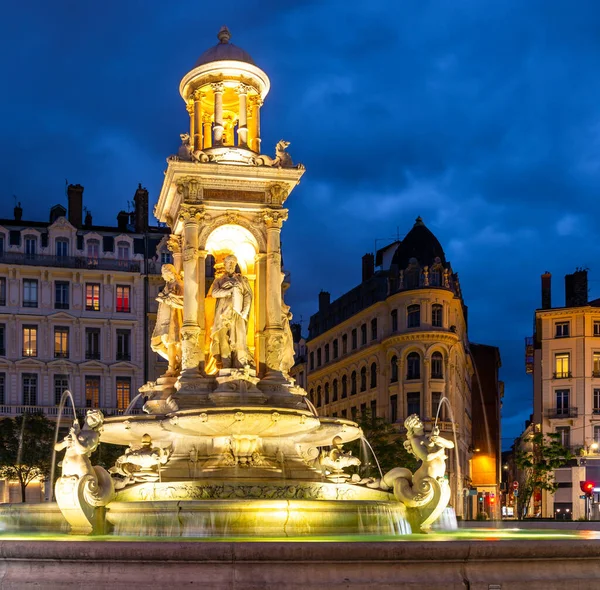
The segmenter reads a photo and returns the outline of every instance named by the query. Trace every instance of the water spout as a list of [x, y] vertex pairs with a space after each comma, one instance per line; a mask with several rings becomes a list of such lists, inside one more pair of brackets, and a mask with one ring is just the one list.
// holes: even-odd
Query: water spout
[[57, 443], [59, 430], [61, 422], [63, 410], [67, 399], [69, 399], [71, 403], [73, 414], [74, 424], [78, 423], [76, 409], [72, 393], [68, 390], [63, 390], [59, 404], [57, 419], [55, 430], [54, 442], [52, 450], [52, 456], [50, 476], [50, 490], [49, 501], [52, 501], [54, 493], [54, 476], [56, 464], [56, 452], [55, 448]]
[[366, 444], [369, 448], [372, 454], [378, 469], [380, 476], [381, 480], [383, 480], [383, 473], [380, 466], [379, 462], [375, 453], [372, 446], [363, 434], [363, 436], [361, 437], [361, 441]]
[[124, 415], [128, 415], [130, 412], [134, 407], [138, 400], [139, 399], [145, 394], [141, 392], [140, 392], [133, 398], [127, 407], [124, 412]]
[[456, 483], [456, 490], [462, 489], [461, 478], [461, 471], [456, 430], [455, 420], [452, 407], [449, 400], [446, 396], [442, 396], [439, 404], [437, 410], [434, 424], [434, 428], [437, 428], [437, 426], [441, 409], [444, 403], [447, 407], [450, 415], [454, 440], [454, 448], [456, 467], [457, 482]]

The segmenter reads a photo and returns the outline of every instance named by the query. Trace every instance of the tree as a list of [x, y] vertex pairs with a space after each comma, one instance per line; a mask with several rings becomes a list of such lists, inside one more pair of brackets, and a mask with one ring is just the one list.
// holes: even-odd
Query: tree
[[534, 432], [523, 438], [520, 447], [515, 453], [515, 463], [517, 467], [519, 484], [517, 500], [517, 516], [520, 521], [526, 516], [527, 509], [535, 490], [543, 490], [555, 493], [558, 487], [555, 478], [554, 470], [566, 465], [574, 456], [561, 443], [560, 433], [549, 433], [545, 435], [541, 432]]
[[0, 477], [10, 480], [18, 480], [20, 485], [22, 502], [26, 502], [26, 488], [33, 481], [37, 479], [45, 479], [50, 475], [54, 436], [54, 425], [47, 419], [43, 413], [27, 413], [12, 419], [8, 418], [0, 421]]
[[[371, 446], [379, 464], [383, 474], [395, 467], [405, 467], [414, 472], [418, 467], [419, 461], [403, 447], [404, 437], [400, 435], [394, 426], [381, 417], [373, 417], [372, 412], [368, 410], [361, 413], [356, 421], [363, 431], [364, 436]], [[362, 477], [379, 477], [377, 465], [367, 444], [367, 455], [370, 459], [366, 459], [362, 441], [360, 439], [345, 446], [356, 456], [360, 456], [363, 463], [356, 469]]]

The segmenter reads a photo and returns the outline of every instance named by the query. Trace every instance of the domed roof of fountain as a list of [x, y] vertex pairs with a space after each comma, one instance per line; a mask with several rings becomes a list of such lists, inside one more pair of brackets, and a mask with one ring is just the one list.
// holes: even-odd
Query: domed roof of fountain
[[249, 54], [241, 48], [229, 42], [231, 37], [231, 34], [227, 26], [222, 26], [218, 34], [219, 43], [205, 51], [197, 60], [194, 67], [217, 61], [237, 61], [244, 62], [255, 65], [255, 63]]
[[433, 233], [426, 227], [421, 217], [418, 216], [413, 227], [405, 237], [397, 248], [391, 263], [397, 265], [399, 269], [403, 269], [407, 268], [411, 259], [414, 258], [423, 266], [433, 264], [439, 257], [441, 264], [446, 264], [445, 253], [440, 243]]

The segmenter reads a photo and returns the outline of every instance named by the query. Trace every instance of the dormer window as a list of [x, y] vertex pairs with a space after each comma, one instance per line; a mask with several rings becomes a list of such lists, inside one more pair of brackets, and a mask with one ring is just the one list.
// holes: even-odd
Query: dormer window
[[25, 252], [26, 258], [30, 259], [35, 258], [37, 250], [37, 237], [29, 235], [25, 237]]
[[56, 247], [56, 256], [61, 258], [69, 256], [69, 240], [66, 238], [58, 238], [55, 243]]
[[128, 261], [130, 258], [130, 247], [128, 242], [122, 241], [117, 242], [117, 256], [118, 260], [123, 261]]
[[100, 245], [100, 241], [95, 239], [91, 239], [87, 241], [87, 253], [88, 263], [97, 263], [99, 257]]

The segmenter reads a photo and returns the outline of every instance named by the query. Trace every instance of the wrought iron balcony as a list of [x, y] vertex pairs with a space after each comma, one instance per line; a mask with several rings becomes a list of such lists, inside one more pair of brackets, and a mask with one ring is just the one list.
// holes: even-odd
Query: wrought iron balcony
[[576, 407], [569, 407], [567, 408], [553, 408], [546, 410], [546, 417], [552, 419], [576, 418], [578, 416], [578, 412]]
[[[0, 405], [0, 416], [4, 417], [9, 416], [18, 416], [27, 413], [44, 413], [47, 417], [54, 418], [58, 417], [58, 406], [21, 405]], [[119, 408], [101, 407], [99, 408], [105, 416], [123, 415], [126, 408]], [[62, 413], [63, 416], [73, 416], [72, 408], [65, 406]], [[135, 415], [142, 414], [142, 408], [132, 408], [129, 413]], [[85, 408], [81, 408], [81, 411], [84, 412]]]
[[594, 371], [596, 370], [592, 371], [592, 377], [597, 378], [599, 378], [600, 376], [600, 371]]
[[86, 360], [100, 360], [100, 352], [94, 351], [86, 351], [85, 356]]
[[119, 353], [119, 351], [116, 355], [116, 360], [119, 361], [130, 361], [131, 359], [131, 354], [128, 352], [123, 352]]
[[570, 371], [558, 371], [553, 373], [553, 378], [556, 379], [563, 379], [572, 378], [572, 372]]
[[60, 256], [41, 254], [26, 254], [18, 252], [2, 252], [0, 255], [0, 263], [15, 265], [21, 265], [66, 268], [93, 269], [132, 272], [141, 272], [141, 265], [140, 261], [123, 260], [89, 257], [75, 256]]
[[55, 351], [54, 354], [54, 358], [69, 358], [69, 352], [67, 351]]

